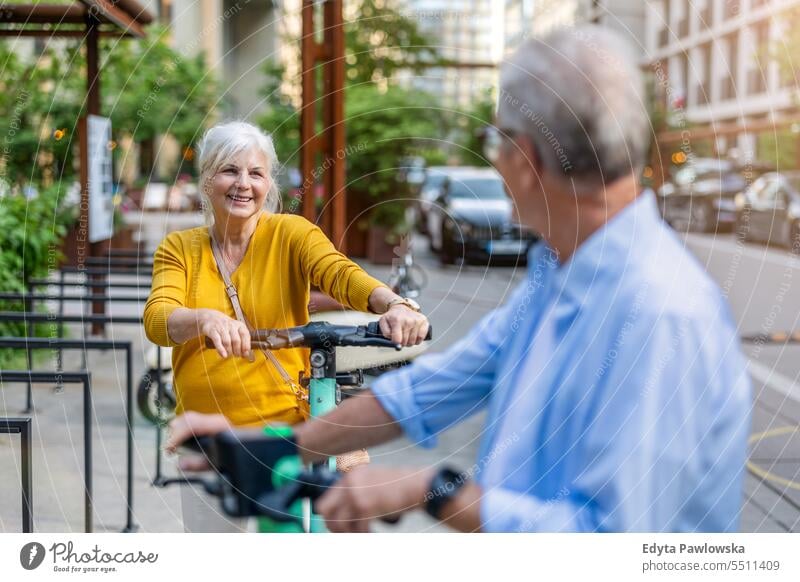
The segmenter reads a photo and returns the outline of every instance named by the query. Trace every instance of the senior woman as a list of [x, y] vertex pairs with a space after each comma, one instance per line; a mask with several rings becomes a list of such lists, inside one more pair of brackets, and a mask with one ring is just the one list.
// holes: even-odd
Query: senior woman
[[[300, 216], [278, 214], [279, 193], [274, 175], [279, 165], [271, 139], [254, 126], [241, 122], [229, 122], [210, 128], [202, 139], [199, 156], [200, 182], [205, 204], [208, 226], [170, 233], [155, 252], [152, 290], [143, 314], [147, 338], [158, 345], [174, 347], [172, 357], [178, 414], [188, 411], [224, 415], [235, 426], [262, 426], [267, 422], [299, 423], [307, 416], [308, 406], [287, 378], [296, 379], [300, 371], [307, 369], [308, 349], [287, 349], [269, 354], [251, 349], [248, 324], [253, 328], [282, 328], [306, 324], [311, 284], [354, 310], [379, 313], [382, 333], [399, 343], [412, 346], [423, 341], [429, 324], [414, 303], [397, 295], [335, 249], [320, 229]], [[205, 337], [212, 340], [216, 350], [204, 349]], [[189, 516], [184, 502], [184, 523]]]

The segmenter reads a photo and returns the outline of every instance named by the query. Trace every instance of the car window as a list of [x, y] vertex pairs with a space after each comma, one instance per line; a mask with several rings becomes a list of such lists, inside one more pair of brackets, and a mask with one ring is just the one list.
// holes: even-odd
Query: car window
[[770, 204], [774, 202], [779, 188], [779, 182], [774, 179], [769, 179], [757, 193], [757, 198], [761, 203]]
[[760, 190], [764, 188], [767, 183], [767, 178], [762, 176], [752, 182], [746, 193], [748, 197], [753, 200], [757, 200]]
[[436, 188], [440, 188], [446, 179], [446, 175], [438, 173], [429, 173], [427, 176], [423, 185], [423, 189]]
[[484, 179], [464, 179], [462, 180], [454, 179], [449, 183], [448, 193], [450, 197], [460, 199], [505, 199], [507, 196], [501, 179], [486, 178]]
[[785, 179], [788, 184], [789, 188], [793, 194], [798, 195], [800, 192], [800, 176], [792, 176]]
[[776, 205], [785, 206], [788, 202], [789, 198], [789, 194], [788, 185], [782, 182], [776, 190], [775, 201]]

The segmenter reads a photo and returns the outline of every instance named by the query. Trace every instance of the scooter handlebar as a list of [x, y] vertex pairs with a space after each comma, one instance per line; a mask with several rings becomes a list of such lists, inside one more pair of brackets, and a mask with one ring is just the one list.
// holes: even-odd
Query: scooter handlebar
[[[251, 335], [253, 348], [274, 350], [292, 347], [312, 347], [315, 340], [324, 335], [327, 341], [334, 345], [340, 346], [385, 347], [400, 350], [403, 346], [395, 343], [384, 336], [380, 329], [379, 322], [375, 321], [365, 326], [349, 326], [333, 325], [323, 322], [312, 323], [305, 326], [282, 329], [268, 329], [254, 330]], [[208, 337], [204, 337], [204, 346], [213, 349], [216, 344]], [[432, 328], [430, 325], [424, 341], [430, 341], [432, 337]]]

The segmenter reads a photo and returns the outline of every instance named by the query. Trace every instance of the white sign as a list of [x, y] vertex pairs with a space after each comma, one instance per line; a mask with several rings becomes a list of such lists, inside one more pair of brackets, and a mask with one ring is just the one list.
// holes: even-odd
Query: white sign
[[112, 152], [110, 146], [111, 142], [111, 119], [93, 115], [89, 115], [87, 121], [89, 216], [89, 242], [94, 243], [112, 238], [113, 232], [113, 216], [114, 210], [113, 195]]

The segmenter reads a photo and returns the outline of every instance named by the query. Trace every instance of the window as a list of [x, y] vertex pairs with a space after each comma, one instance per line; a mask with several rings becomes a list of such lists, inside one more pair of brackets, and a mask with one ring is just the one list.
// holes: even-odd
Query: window
[[740, 0], [723, 0], [723, 11], [725, 19], [730, 19], [735, 17], [739, 15], [740, 11]]
[[663, 10], [661, 20], [657, 23], [661, 27], [657, 35], [659, 47], [663, 47], [670, 43], [670, 21], [672, 8], [671, 7], [671, 0], [663, 0]]
[[726, 100], [735, 98], [737, 82], [736, 74], [738, 63], [738, 45], [739, 37], [738, 33], [733, 33], [727, 37], [727, 58], [725, 62], [721, 63], [724, 71], [728, 74], [722, 79], [720, 89], [721, 95], [721, 99]]
[[700, 51], [698, 64], [703, 76], [696, 86], [697, 105], [704, 105], [708, 103], [710, 99], [712, 58], [711, 60], [712, 47], [711, 43], [704, 43], [699, 49]]
[[753, 25], [751, 29], [754, 51], [752, 67], [748, 73], [748, 93], [753, 94], [764, 93], [767, 89], [766, 76], [768, 72], [769, 31], [769, 20], [763, 20]]
[[685, 0], [682, 0], [682, 17], [678, 24], [678, 35], [681, 39], [689, 35], [689, 23], [690, 3]]
[[699, 18], [700, 28], [707, 29], [711, 27], [713, 23], [713, 14], [714, 0], [706, 0], [705, 7], [699, 11]]
[[747, 81], [748, 89], [748, 94], [755, 95], [763, 93], [766, 91], [766, 83], [765, 76], [767, 72], [763, 71], [759, 68], [754, 68], [748, 71], [748, 77]]

